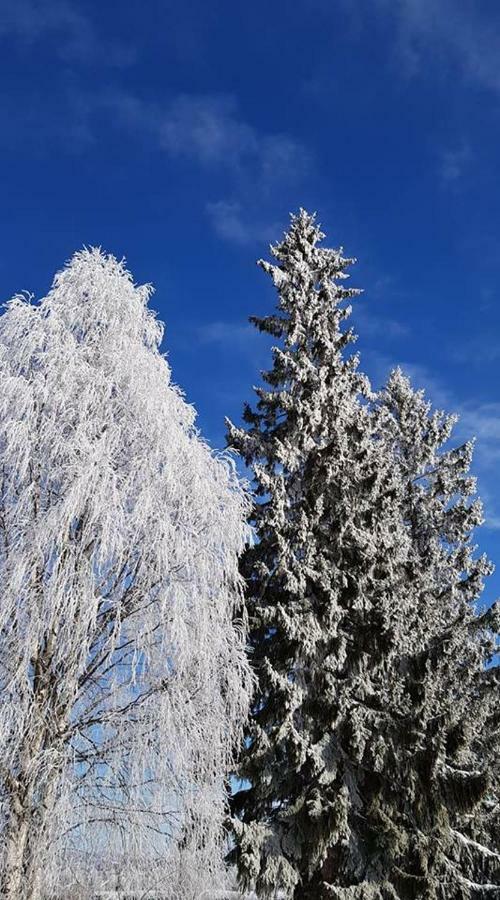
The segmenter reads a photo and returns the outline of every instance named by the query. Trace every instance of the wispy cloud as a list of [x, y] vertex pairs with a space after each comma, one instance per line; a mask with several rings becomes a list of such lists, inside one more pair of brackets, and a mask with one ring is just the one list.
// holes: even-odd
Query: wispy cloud
[[440, 157], [439, 173], [444, 183], [449, 184], [454, 184], [464, 175], [472, 159], [472, 153], [468, 144], [464, 143], [457, 147], [445, 149], [441, 152]]
[[234, 97], [227, 95], [180, 95], [164, 106], [147, 103], [132, 95], [120, 92], [109, 92], [94, 102], [113, 113], [117, 122], [137, 134], [149, 134], [172, 160], [183, 159], [203, 169], [214, 171], [227, 194], [215, 199], [205, 199], [205, 210], [217, 235], [223, 239], [241, 245], [275, 238], [277, 231], [273, 216], [269, 212], [274, 198], [292, 184], [298, 185], [309, 171], [312, 164], [311, 154], [302, 142], [289, 135], [260, 130], [244, 118]]
[[485, 465], [497, 467], [500, 456], [500, 403], [484, 403], [477, 405], [467, 404], [461, 407], [462, 426], [478, 438], [478, 453], [483, 460]]
[[300, 183], [312, 163], [310, 154], [303, 143], [286, 134], [265, 132], [258, 129], [243, 118], [234, 97], [225, 95], [182, 95], [174, 100], [161, 114], [159, 132], [161, 146], [171, 157], [190, 160], [202, 168], [214, 170], [226, 182], [227, 196], [206, 202], [205, 210], [217, 235], [224, 240], [240, 245], [273, 240], [279, 232], [269, 211], [273, 200], [284, 186]]
[[241, 370], [241, 361], [251, 362], [252, 370], [265, 368], [269, 362], [269, 340], [249, 322], [220, 320], [216, 320], [205, 324], [196, 330], [194, 337], [197, 344], [205, 346], [212, 346], [222, 352], [228, 357], [237, 357], [240, 364], [238, 368]]
[[392, 339], [409, 337], [411, 329], [405, 324], [393, 318], [377, 314], [361, 302], [358, 301], [353, 312], [353, 323], [356, 330], [358, 326], [366, 338], [381, 337]]
[[176, 98], [164, 111], [160, 127], [160, 138], [163, 148], [173, 156], [181, 156], [192, 159], [202, 165], [211, 166], [224, 166], [245, 174], [250, 170], [259, 177], [260, 183], [269, 179], [295, 177], [303, 173], [308, 163], [308, 154], [301, 143], [286, 135], [263, 133], [244, 120], [240, 114], [234, 97], [227, 95], [183, 95]]
[[[462, 343], [454, 343], [448, 350], [447, 356], [454, 362], [465, 363], [470, 366], [483, 368], [485, 364], [491, 364], [496, 362], [500, 357], [500, 345], [496, 336], [496, 330], [492, 322], [491, 329], [478, 334], [464, 338]], [[485, 309], [479, 304], [478, 308], [482, 311]]]
[[248, 216], [248, 212], [241, 202], [221, 200], [207, 203], [206, 210], [216, 234], [223, 239], [242, 246], [252, 244], [256, 242], [271, 243], [276, 240], [282, 230], [278, 224], [262, 221], [257, 218]]
[[114, 36], [101, 36], [91, 19], [79, 6], [69, 0], [0, 0], [0, 39], [16, 40], [30, 47], [49, 38], [55, 39], [49, 47], [67, 62], [88, 64], [97, 62], [113, 66], [125, 66], [136, 60], [136, 52], [134, 47], [119, 40]]
[[[109, 129], [118, 129], [131, 141], [147, 142], [175, 163], [182, 161], [210, 174], [206, 196], [200, 196], [200, 206], [219, 238], [239, 245], [268, 242], [280, 235], [283, 211], [288, 212], [288, 202], [283, 200], [293, 187], [295, 193], [313, 168], [312, 154], [302, 142], [290, 135], [269, 132], [248, 121], [239, 109], [236, 99], [228, 95], [178, 95], [165, 103], [149, 100], [132, 91], [106, 87], [99, 91], [83, 90], [70, 81], [54, 100], [50, 111], [37, 103], [15, 104], [0, 96], [0, 115], [15, 125], [0, 135], [0, 140], [16, 143], [36, 142], [37, 149], [56, 143], [59, 150], [82, 151], [98, 143]], [[79, 14], [72, 20], [69, 7], [63, 6], [68, 16], [56, 19], [62, 29], [65, 21], [69, 30], [65, 37], [70, 38], [69, 23], [74, 23], [75, 33]], [[89, 23], [82, 19], [81, 34], [88, 34]], [[82, 58], [89, 38], [85, 36], [80, 49]], [[276, 225], [277, 205], [280, 209], [280, 227]]]
[[[413, 302], [414, 294], [405, 286], [401, 286], [395, 276], [391, 273], [379, 274], [369, 265], [365, 265], [361, 284], [367, 285], [366, 289], [352, 304], [352, 317], [351, 324], [356, 332], [369, 343], [373, 338], [391, 341], [405, 339], [411, 336], [413, 330], [408, 324], [393, 316], [389, 310], [389, 305], [393, 309], [400, 308]], [[356, 280], [353, 286], [358, 287]], [[357, 272], [353, 275], [357, 280]]]
[[500, 17], [492, 11], [486, 12], [473, 0], [368, 0], [395, 17], [398, 31], [398, 53], [409, 75], [421, 72], [430, 53], [438, 54], [443, 61], [455, 64], [467, 79], [495, 91], [500, 91]]
[[203, 165], [223, 165], [237, 166], [247, 158], [257, 156], [260, 151], [260, 144], [254, 129], [236, 115], [236, 106], [234, 100], [227, 96], [196, 96], [182, 95], [174, 100], [164, 113], [160, 131], [162, 145], [171, 155], [188, 157]]
[[218, 320], [207, 323], [199, 328], [197, 332], [197, 336], [200, 343], [207, 344], [227, 344], [236, 345], [247, 344], [252, 339], [259, 334], [250, 323], [234, 322]]

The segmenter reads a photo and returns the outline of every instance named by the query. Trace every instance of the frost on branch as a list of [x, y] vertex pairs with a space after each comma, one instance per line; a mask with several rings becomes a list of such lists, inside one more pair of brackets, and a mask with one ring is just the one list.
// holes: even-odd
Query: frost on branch
[[0, 572], [0, 680], [1, 894], [13, 900], [33, 900], [53, 891], [66, 898], [88, 895], [93, 889], [158, 889], [177, 900], [189, 900], [222, 878], [224, 782], [247, 710], [250, 686], [242, 625], [237, 557], [247, 537], [246, 501], [229, 458], [213, 455], [194, 428], [194, 412], [170, 380], [170, 368], [158, 349], [163, 329], [147, 306], [152, 288], [135, 286], [123, 264], [93, 248], [76, 254], [38, 305], [22, 297], [13, 298], [0, 318]]
[[[400, 369], [395, 369], [377, 398], [376, 409], [379, 416], [379, 436], [393, 456], [397, 477], [404, 489], [399, 496], [401, 521], [411, 540], [403, 574], [410, 602], [405, 619], [398, 623], [400, 702], [394, 696], [387, 705], [404, 714], [399, 730], [399, 739], [412, 763], [409, 768], [402, 753], [395, 757], [407, 807], [389, 801], [384, 811], [411, 839], [411, 850], [420, 863], [423, 886], [440, 897], [478, 900], [500, 895], [499, 810], [499, 765], [500, 737], [498, 707], [499, 668], [495, 663], [500, 621], [498, 602], [482, 610], [479, 604], [485, 579], [494, 568], [473, 543], [474, 530], [483, 523], [483, 512], [471, 471], [473, 441], [454, 447], [452, 439], [456, 417], [434, 410], [421, 391], [415, 391]], [[397, 749], [397, 728], [393, 739]]]
[[277, 339], [271, 370], [265, 373], [255, 406], [244, 409], [244, 427], [229, 426], [229, 439], [253, 468], [258, 499], [252, 514], [259, 541], [244, 553], [242, 566], [258, 687], [239, 772], [246, 784], [233, 799], [235, 845], [234, 856], [243, 884], [270, 898], [278, 887], [292, 900], [480, 900], [499, 895], [498, 812], [498, 669], [491, 668], [498, 612], [479, 613], [476, 606], [491, 565], [477, 553], [471, 537], [482, 516], [470, 471], [472, 445], [448, 449], [454, 418], [435, 411], [397, 370], [379, 395], [372, 394], [357, 367], [357, 358], [346, 353], [353, 340], [346, 301], [356, 292], [343, 287], [349, 262], [340, 251], [325, 248], [315, 219], [302, 210], [272, 252], [276, 262], [262, 264], [278, 290], [277, 313], [254, 322]]

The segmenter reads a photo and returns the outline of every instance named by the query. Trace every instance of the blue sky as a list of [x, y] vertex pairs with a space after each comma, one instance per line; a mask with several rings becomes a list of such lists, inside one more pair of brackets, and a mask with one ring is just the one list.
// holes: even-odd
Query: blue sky
[[[167, 325], [165, 345], [177, 380], [199, 412], [199, 425], [214, 445], [223, 445], [223, 415], [237, 416], [268, 356], [266, 341], [247, 325], [247, 315], [271, 310], [274, 292], [254, 262], [285, 229], [289, 213], [301, 206], [316, 211], [330, 242], [359, 259], [351, 278], [365, 290], [353, 313], [364, 369], [378, 386], [390, 367], [399, 362], [438, 405], [461, 414], [459, 437], [478, 435], [476, 466], [488, 518], [479, 542], [498, 563], [500, 531], [500, 402], [497, 373], [500, 362], [498, 285], [500, 273], [500, 192], [498, 151], [500, 128], [500, 6], [478, 0], [306, 0], [267, 2], [128, 0], [122, 5], [73, 0], [0, 0], [0, 141], [1, 207], [0, 286], [5, 299], [22, 288], [43, 295], [56, 269], [82, 244], [96, 244], [126, 259], [137, 281], [152, 281], [158, 290], [152, 302]], [[488, 592], [500, 586], [498, 574]]]

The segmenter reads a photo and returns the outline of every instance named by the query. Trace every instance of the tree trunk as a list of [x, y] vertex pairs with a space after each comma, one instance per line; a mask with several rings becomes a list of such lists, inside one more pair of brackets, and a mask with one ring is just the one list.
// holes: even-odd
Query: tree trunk
[[51, 806], [50, 799], [58, 773], [55, 768], [52, 778], [48, 780], [41, 795], [35, 801], [34, 794], [36, 785], [32, 783], [27, 786], [23, 803], [18, 796], [14, 796], [12, 803], [13, 813], [8, 829], [5, 842], [6, 848], [5, 866], [0, 886], [0, 897], [4, 900], [40, 900], [41, 857], [45, 846], [43, 837], [44, 815], [50, 813]]
[[1, 884], [1, 896], [7, 900], [24, 900], [26, 895], [25, 872], [25, 853], [29, 829], [29, 824], [27, 818], [14, 816], [10, 823], [6, 839], [6, 862]]
[[35, 724], [26, 736], [24, 749], [21, 754], [20, 771], [15, 780], [11, 779], [10, 803], [11, 813], [5, 842], [6, 852], [4, 871], [0, 888], [1, 900], [39, 900], [40, 867], [39, 862], [43, 847], [43, 836], [45, 822], [51, 811], [51, 802], [54, 784], [59, 772], [56, 767], [49, 773], [43, 773], [43, 783], [40, 784], [40, 772], [30, 772], [31, 765], [43, 748], [56, 746], [56, 734], [52, 732], [44, 725], [36, 727], [36, 722], [42, 721], [42, 712], [34, 707], [32, 716]]

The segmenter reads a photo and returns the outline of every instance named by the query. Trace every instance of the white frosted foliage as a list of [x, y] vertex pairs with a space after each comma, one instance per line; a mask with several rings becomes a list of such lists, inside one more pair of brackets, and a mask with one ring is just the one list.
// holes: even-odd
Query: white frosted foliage
[[147, 306], [152, 288], [136, 286], [122, 263], [94, 248], [76, 254], [40, 304], [20, 296], [11, 300], [0, 319], [0, 573], [0, 761], [1, 893], [13, 900], [35, 900], [53, 891], [64, 898], [87, 897], [92, 890], [159, 888], [174, 900], [191, 900], [205, 887], [222, 885], [223, 823], [226, 799], [224, 783], [247, 710], [251, 679], [244, 651], [237, 558], [248, 536], [244, 520], [248, 504], [229, 458], [212, 453], [194, 428], [194, 411], [170, 379], [170, 368], [158, 349], [163, 329]]
[[351, 311], [346, 301], [357, 293], [344, 287], [350, 261], [338, 250], [326, 248], [314, 217], [301, 210], [280, 243], [270, 249], [275, 261], [260, 263], [277, 288], [277, 313], [252, 321], [277, 340], [271, 371], [264, 372], [255, 407], [245, 406], [243, 427], [229, 426], [229, 439], [253, 468], [257, 497], [252, 519], [259, 539], [243, 556], [253, 662], [259, 679], [239, 771], [243, 784], [233, 800], [235, 849], [233, 854], [243, 885], [270, 899], [278, 887], [291, 900], [484, 900], [500, 880], [498, 846], [498, 670], [491, 666], [500, 616], [496, 605], [481, 614], [476, 605], [491, 566], [476, 550], [471, 536], [483, 517], [470, 472], [472, 444], [448, 449], [455, 418], [436, 411], [397, 369], [377, 396], [346, 351], [355, 338], [346, 322]]

